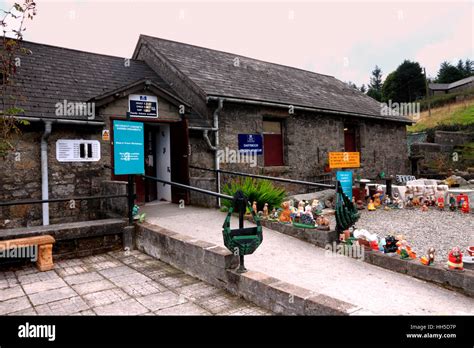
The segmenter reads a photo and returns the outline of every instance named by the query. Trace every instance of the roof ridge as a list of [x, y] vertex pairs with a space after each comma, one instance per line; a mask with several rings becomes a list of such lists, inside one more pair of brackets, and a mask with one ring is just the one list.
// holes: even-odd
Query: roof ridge
[[193, 47], [200, 49], [211, 51], [222, 53], [228, 55], [236, 56], [263, 63], [269, 64], [287, 69], [301, 71], [307, 73], [328, 77], [336, 79], [334, 76], [320, 73], [300, 68], [282, 64], [278, 63], [271, 62], [260, 59], [250, 57], [239, 54], [234, 53], [215, 49], [181, 42], [162, 38], [143, 34], [140, 34], [140, 37], [148, 38], [156, 40], [166, 41], [180, 45], [183, 45]]

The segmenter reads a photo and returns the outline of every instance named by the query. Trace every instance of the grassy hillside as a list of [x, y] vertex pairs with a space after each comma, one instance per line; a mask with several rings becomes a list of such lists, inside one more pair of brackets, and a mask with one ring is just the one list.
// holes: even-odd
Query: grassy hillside
[[474, 124], [474, 99], [464, 101], [455, 103], [436, 108], [431, 110], [431, 115], [430, 117], [428, 111], [421, 112], [419, 121], [415, 124], [407, 128], [409, 132], [420, 132], [441, 125], [459, 125], [464, 126]]

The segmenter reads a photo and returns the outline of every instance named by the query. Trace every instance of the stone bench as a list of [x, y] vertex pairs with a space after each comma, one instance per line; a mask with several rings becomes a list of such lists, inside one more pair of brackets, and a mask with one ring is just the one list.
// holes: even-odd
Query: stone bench
[[30, 255], [28, 255], [31, 259], [36, 258], [36, 262], [37, 268], [41, 271], [47, 271], [53, 269], [54, 265], [53, 266], [52, 251], [53, 243], [55, 243], [55, 239], [50, 235], [43, 235], [39, 236], [36, 236], [24, 238], [20, 238], [0, 241], [0, 253], [5, 253], [12, 249], [16, 249], [29, 247], [36, 246], [35, 252]]

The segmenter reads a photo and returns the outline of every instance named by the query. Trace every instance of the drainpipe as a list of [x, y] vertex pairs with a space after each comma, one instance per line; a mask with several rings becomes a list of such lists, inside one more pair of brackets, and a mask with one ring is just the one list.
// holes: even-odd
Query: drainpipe
[[[48, 179], [48, 154], [47, 150], [48, 148], [48, 144], [47, 140], [51, 133], [52, 127], [52, 121], [44, 121], [45, 129], [43, 135], [41, 139], [41, 166], [42, 188], [42, 200], [45, 200], [49, 199], [49, 194], [48, 190], [49, 186]], [[42, 203], [42, 210], [43, 224], [44, 226], [49, 225], [49, 203]]]
[[[203, 131], [203, 136], [208, 146], [214, 153], [214, 166], [216, 170], [220, 170], [220, 165], [217, 151], [219, 147], [219, 131], [218, 120], [219, 114], [223, 107], [223, 98], [218, 98], [218, 105], [217, 109], [213, 112], [213, 126], [212, 130], [214, 131], [215, 138], [215, 142], [214, 147], [209, 138], [207, 129]], [[216, 171], [216, 191], [220, 194], [220, 173]], [[220, 198], [217, 198], [217, 207], [221, 206]]]

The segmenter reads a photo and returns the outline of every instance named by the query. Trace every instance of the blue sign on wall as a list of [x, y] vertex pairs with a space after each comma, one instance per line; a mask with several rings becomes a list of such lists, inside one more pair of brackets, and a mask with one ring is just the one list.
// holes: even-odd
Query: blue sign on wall
[[348, 196], [351, 201], [352, 199], [352, 187], [353, 175], [352, 171], [337, 171], [336, 174], [336, 179], [340, 181], [342, 188], [343, 192]]
[[263, 153], [262, 139], [262, 135], [258, 134], [238, 134], [238, 141], [239, 151], [242, 152], [255, 151], [259, 155]]
[[113, 120], [114, 150], [114, 175], [137, 174], [144, 174], [144, 125], [140, 122], [123, 121]]

